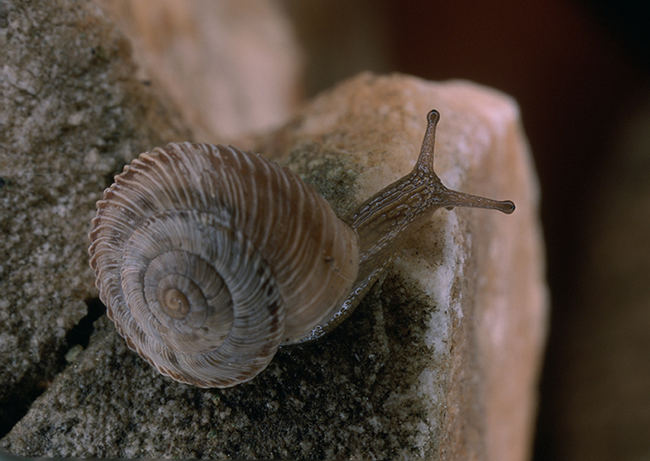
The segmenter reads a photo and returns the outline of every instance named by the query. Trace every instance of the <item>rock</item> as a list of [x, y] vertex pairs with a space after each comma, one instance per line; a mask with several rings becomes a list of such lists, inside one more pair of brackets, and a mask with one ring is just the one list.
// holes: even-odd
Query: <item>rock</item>
[[87, 234], [95, 202], [123, 164], [146, 147], [191, 134], [170, 112], [159, 96], [133, 77], [134, 67], [130, 59], [128, 44], [94, 6], [86, 2], [35, 1], [26, 2], [4, 1], [0, 3], [0, 146], [0, 255], [0, 292], [0, 434], [4, 434], [34, 398], [65, 365], [64, 357], [71, 331], [87, 313], [86, 301], [97, 296], [87, 258]]
[[187, 121], [191, 124], [198, 140], [223, 144], [224, 137], [232, 138], [250, 131], [267, 130], [284, 122], [296, 105], [301, 94], [301, 73], [300, 52], [284, 12], [277, 2], [260, 2], [253, 0], [230, 2], [167, 0], [101, 0], [100, 4], [108, 10], [133, 43], [136, 62], [144, 64], [139, 68], [143, 77], [161, 85], [171, 97]]
[[160, 375], [128, 348], [103, 317], [89, 345], [56, 379], [0, 444], [5, 449], [24, 455], [92, 457], [256, 458], [305, 459], [524, 459], [528, 453], [536, 398], [535, 387], [546, 326], [546, 298], [543, 256], [537, 216], [537, 186], [516, 106], [506, 95], [465, 82], [434, 83], [404, 76], [376, 77], [365, 73], [318, 97], [283, 128], [257, 140], [256, 148], [290, 167], [322, 192], [339, 214], [345, 214], [370, 195], [412, 168], [421, 144], [427, 111], [436, 107], [443, 114], [438, 131], [436, 167], [446, 185], [469, 192], [514, 200], [518, 207], [511, 217], [483, 210], [440, 210], [406, 241], [382, 283], [376, 285], [351, 318], [320, 342], [282, 348], [268, 368], [251, 382], [226, 390], [204, 390], [182, 385]]
[[[544, 254], [537, 211], [538, 187], [515, 103], [503, 94], [465, 82], [434, 83], [398, 75], [378, 78], [366, 73], [315, 99], [305, 112], [256, 148], [272, 158], [289, 166], [318, 188], [340, 214], [346, 214], [373, 193], [408, 172], [416, 160], [425, 124], [424, 115], [433, 107], [441, 112], [436, 145], [436, 169], [446, 186], [463, 191], [514, 200], [518, 208], [512, 216], [478, 210], [438, 211], [425, 228], [409, 241], [396, 258], [393, 275], [400, 278], [398, 285], [412, 286], [407, 297], [423, 292], [427, 327], [414, 336], [431, 351], [419, 375], [411, 377], [411, 388], [399, 394], [407, 398], [419, 395], [426, 408], [421, 422], [430, 429], [421, 433], [444, 459], [468, 458], [468, 452], [478, 459], [527, 459], [532, 439], [536, 400], [536, 385], [546, 332], [547, 294], [544, 279]], [[403, 354], [407, 361], [417, 362], [418, 348]], [[418, 323], [418, 319], [410, 318], [406, 324]]]

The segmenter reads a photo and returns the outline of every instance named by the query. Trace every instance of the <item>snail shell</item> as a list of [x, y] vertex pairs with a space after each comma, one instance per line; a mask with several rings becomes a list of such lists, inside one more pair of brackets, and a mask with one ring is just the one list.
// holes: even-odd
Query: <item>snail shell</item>
[[108, 314], [129, 346], [165, 375], [179, 381], [202, 387], [228, 387], [251, 379], [266, 367], [280, 345], [318, 338], [348, 316], [390, 259], [396, 239], [421, 215], [439, 207], [475, 206], [513, 212], [513, 202], [499, 202], [453, 191], [444, 187], [433, 171], [433, 144], [438, 112], [429, 113], [427, 131], [418, 163], [411, 173], [366, 201], [347, 221], [338, 218], [329, 204], [297, 176], [260, 156], [229, 147], [187, 143], [173, 144], [144, 153], [124, 168], [98, 203], [90, 234], [90, 264], [96, 274], [96, 283]]

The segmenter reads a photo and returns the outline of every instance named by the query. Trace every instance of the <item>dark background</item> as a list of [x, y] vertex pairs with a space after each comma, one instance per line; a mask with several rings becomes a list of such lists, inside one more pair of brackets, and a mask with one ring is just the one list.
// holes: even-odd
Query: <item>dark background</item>
[[552, 0], [479, 2], [377, 1], [286, 2], [305, 50], [308, 97], [363, 69], [381, 72], [400, 71], [436, 81], [459, 77], [492, 86], [514, 96], [520, 104], [524, 126], [530, 142], [542, 190], [541, 214], [547, 249], [547, 271], [552, 303], [547, 351], [540, 384], [539, 414], [534, 449], [534, 460], [577, 459], [650, 459], [650, 256], [650, 146], [649, 21], [641, 2]]

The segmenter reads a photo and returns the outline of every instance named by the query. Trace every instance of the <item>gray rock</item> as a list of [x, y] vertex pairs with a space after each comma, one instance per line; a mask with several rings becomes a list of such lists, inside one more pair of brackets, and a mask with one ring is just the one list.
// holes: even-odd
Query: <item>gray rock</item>
[[86, 300], [97, 297], [87, 260], [87, 233], [94, 210], [94, 203], [125, 161], [147, 146], [189, 134], [149, 90], [132, 78], [134, 67], [130, 60], [128, 43], [103, 20], [100, 12], [86, 2], [57, 4], [46, 1], [17, 2], [5, 1], [0, 4], [0, 148], [0, 255], [0, 384], [0, 433], [5, 433], [14, 418], [23, 411], [30, 399], [47, 387], [54, 374], [63, 368], [67, 334], [87, 313]]

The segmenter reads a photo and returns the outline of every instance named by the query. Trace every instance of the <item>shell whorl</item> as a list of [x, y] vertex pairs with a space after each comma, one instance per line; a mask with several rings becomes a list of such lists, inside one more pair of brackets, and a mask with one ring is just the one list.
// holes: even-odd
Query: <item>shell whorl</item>
[[336, 310], [352, 286], [358, 271], [358, 239], [354, 231], [336, 216], [327, 202], [295, 175], [255, 154], [246, 153], [231, 147], [183, 143], [155, 149], [133, 161], [104, 193], [90, 232], [91, 267], [95, 270], [100, 297], [107, 306], [109, 315], [128, 344], [161, 372], [177, 380], [203, 387], [228, 387], [253, 378], [270, 362], [279, 345], [302, 337]]

